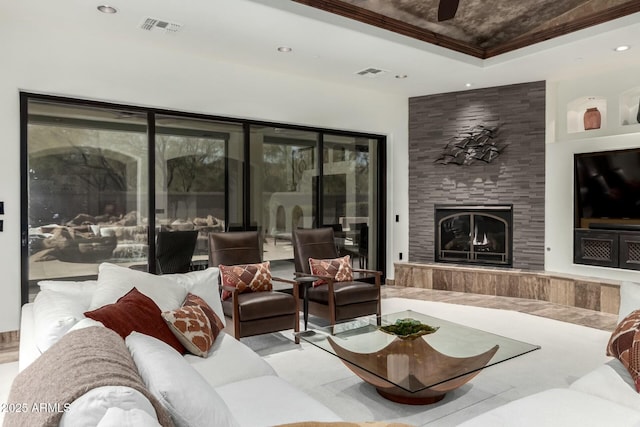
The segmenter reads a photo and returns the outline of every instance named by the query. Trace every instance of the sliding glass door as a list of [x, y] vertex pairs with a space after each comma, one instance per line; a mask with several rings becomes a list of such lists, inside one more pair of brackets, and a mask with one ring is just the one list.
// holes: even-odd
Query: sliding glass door
[[349, 255], [361, 268], [377, 264], [376, 251], [369, 250], [370, 247], [375, 248], [377, 244], [378, 206], [377, 177], [377, 139], [326, 134], [323, 141], [322, 216], [322, 224], [334, 227], [340, 249], [343, 255]]
[[314, 189], [318, 171], [316, 166], [318, 141], [319, 136], [317, 132], [262, 126], [251, 126], [250, 148], [251, 170], [251, 223], [255, 225], [262, 235], [263, 249], [263, 259], [271, 261], [272, 267], [281, 277], [291, 277], [294, 269], [293, 262], [292, 230], [299, 228], [309, 228], [317, 224], [316, 218]]
[[229, 224], [242, 223], [243, 159], [243, 126], [238, 124], [168, 115], [156, 115], [155, 120], [155, 197], [156, 229], [160, 231], [199, 231], [193, 257], [193, 264], [204, 266], [208, 259], [208, 233], [225, 231]]
[[292, 231], [298, 228], [334, 227], [341, 252], [351, 255], [354, 263], [383, 270], [384, 201], [383, 164], [384, 138], [379, 136], [224, 118], [23, 93], [21, 97], [22, 161], [22, 227], [23, 303], [33, 299], [40, 279], [75, 280], [96, 277], [100, 263], [106, 262], [159, 273], [157, 238], [163, 232], [192, 231], [191, 236], [197, 236], [190, 267], [206, 267], [208, 258], [208, 235], [213, 232], [255, 230], [260, 233], [264, 260], [271, 260], [275, 275], [292, 278], [293, 269]]
[[32, 282], [44, 279], [67, 277], [84, 277], [96, 275], [99, 263], [106, 261], [116, 261], [123, 264], [146, 263], [147, 251], [148, 186], [147, 135], [146, 115], [126, 110], [60, 104], [38, 100], [30, 100], [28, 104], [27, 143], [28, 241], [28, 280]]

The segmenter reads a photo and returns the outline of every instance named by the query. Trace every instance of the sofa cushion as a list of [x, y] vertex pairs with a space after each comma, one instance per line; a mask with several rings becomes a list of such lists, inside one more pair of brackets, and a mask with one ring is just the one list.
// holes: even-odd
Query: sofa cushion
[[640, 393], [640, 309], [631, 313], [620, 322], [612, 334], [607, 347], [607, 355], [615, 357], [627, 368], [635, 384], [636, 390]]
[[[319, 259], [309, 258], [310, 273], [313, 275], [333, 277], [337, 282], [346, 282], [353, 281], [353, 272], [350, 260], [350, 256], [347, 255], [343, 257], [332, 259]], [[327, 283], [325, 280], [317, 280], [313, 282], [313, 286], [316, 287]]]
[[170, 329], [186, 350], [195, 355], [206, 357], [214, 339], [210, 321], [201, 307], [197, 305], [192, 306], [184, 306], [172, 311], [163, 312], [162, 316]]
[[503, 426], [533, 427], [548, 426], [577, 427], [594, 426], [636, 427], [640, 420], [640, 411], [634, 410], [607, 400], [573, 390], [567, 389], [549, 389], [505, 404], [482, 414], [458, 425], [460, 427], [484, 426], [488, 427]]
[[127, 410], [115, 407], [112, 407], [107, 410], [103, 418], [95, 425], [98, 427], [156, 427], [160, 426], [157, 420], [144, 411], [135, 408]]
[[[280, 377], [274, 376], [262, 376], [226, 384], [215, 389], [226, 403], [240, 425], [245, 426], [273, 426], [281, 424], [311, 420], [318, 421], [341, 421], [340, 417], [331, 410], [299, 389], [294, 387]], [[275, 410], [282, 407], [283, 401], [290, 410]], [[251, 410], [247, 410], [249, 402]]]
[[44, 289], [39, 292], [36, 297], [34, 303], [34, 312], [35, 336], [36, 344], [40, 352], [44, 352], [62, 337], [72, 326], [85, 317], [83, 313], [87, 310], [91, 300], [91, 294], [81, 292], [77, 294], [66, 292], [61, 292], [56, 290]]
[[157, 425], [157, 416], [155, 410], [147, 398], [140, 392], [130, 387], [120, 386], [104, 386], [91, 389], [71, 403], [68, 409], [64, 412], [60, 421], [59, 427], [90, 426], [94, 426], [98, 425], [110, 408], [117, 408], [123, 410], [127, 410], [136, 409], [146, 413], [154, 419]]
[[97, 280], [75, 281], [42, 280], [37, 283], [41, 290], [50, 290], [58, 292], [64, 292], [73, 293], [74, 295], [85, 294], [85, 296], [91, 297], [97, 285]]
[[155, 304], [153, 300], [140, 292], [135, 287], [122, 297], [115, 303], [104, 306], [92, 311], [84, 312], [85, 316], [100, 322], [105, 326], [117, 332], [122, 338], [126, 338], [132, 331], [137, 331], [155, 337], [168, 344], [181, 354], [185, 353], [184, 347], [171, 331], [161, 316], [160, 308]]
[[277, 375], [272, 366], [263, 359], [246, 345], [225, 332], [221, 332], [215, 341], [209, 352], [208, 357], [204, 358], [189, 354], [185, 354], [184, 358], [212, 387], [216, 387], [233, 382], [264, 375]]
[[98, 279], [96, 289], [92, 297], [89, 310], [94, 310], [103, 306], [114, 303], [134, 287], [154, 301], [162, 311], [172, 310], [181, 306], [187, 294], [185, 287], [162, 276], [155, 275], [103, 262], [99, 267]]
[[[134, 332], [127, 337], [125, 341], [145, 383], [150, 390], [171, 415], [177, 427], [198, 426], [236, 426], [237, 422], [225, 403], [215, 390], [210, 386], [200, 374], [189, 365], [186, 360], [161, 341], [143, 334]], [[245, 405], [244, 411], [248, 410]]]
[[615, 359], [611, 359], [610, 361], [597, 368], [581, 377], [570, 385], [571, 389], [594, 395], [637, 410], [640, 406], [640, 394], [636, 391], [634, 383], [629, 372], [619, 360]]
[[[270, 266], [270, 261], [254, 264], [247, 264], [227, 266], [223, 265], [219, 265], [223, 286], [228, 286], [235, 287], [238, 293], [251, 292], [271, 291], [272, 289]], [[222, 300], [229, 299], [232, 295], [230, 291], [222, 290]]]

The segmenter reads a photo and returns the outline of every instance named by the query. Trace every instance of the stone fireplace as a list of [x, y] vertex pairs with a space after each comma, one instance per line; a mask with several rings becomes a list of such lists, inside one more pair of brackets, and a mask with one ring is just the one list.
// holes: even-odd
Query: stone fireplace
[[[449, 260], [452, 252], [441, 254], [436, 240], [439, 230], [434, 214], [436, 205], [448, 206], [513, 205], [511, 225], [508, 229], [506, 259], [495, 259], [497, 255], [466, 251], [464, 259], [473, 258], [466, 266], [486, 264], [491, 267], [509, 267], [522, 270], [541, 271], [545, 268], [545, 141], [546, 82], [537, 82], [416, 97], [409, 99], [409, 208], [408, 219], [409, 237], [408, 256], [401, 259], [414, 263], [459, 263], [463, 260]], [[500, 140], [508, 144], [497, 159], [489, 163], [477, 161], [469, 165], [442, 165], [437, 161], [448, 141], [465, 129], [470, 129], [479, 124], [500, 124]]]
[[512, 266], [512, 258], [513, 210], [512, 205], [435, 205], [435, 222], [434, 226], [435, 234], [435, 262], [452, 262], [465, 264], [478, 265]]

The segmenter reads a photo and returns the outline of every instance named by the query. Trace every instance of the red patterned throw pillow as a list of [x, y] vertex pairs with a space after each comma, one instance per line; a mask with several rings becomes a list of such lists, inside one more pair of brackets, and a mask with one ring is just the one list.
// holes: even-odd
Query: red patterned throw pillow
[[204, 311], [200, 306], [195, 305], [193, 306], [184, 306], [179, 309], [163, 312], [162, 316], [173, 333], [183, 346], [191, 353], [206, 358], [214, 340], [210, 322]]
[[163, 320], [161, 310], [153, 300], [139, 291], [135, 287], [126, 294], [118, 299], [116, 303], [106, 305], [95, 310], [84, 313], [85, 316], [103, 323], [107, 327], [115, 331], [124, 339], [133, 331], [139, 332], [153, 337], [165, 342], [175, 349], [181, 354], [185, 354], [185, 348], [175, 336]]
[[[353, 279], [353, 272], [350, 260], [350, 256], [348, 255], [343, 257], [334, 259], [319, 259], [309, 258], [310, 271], [312, 275], [325, 276], [333, 277], [337, 282], [352, 281]], [[318, 280], [313, 283], [314, 287], [327, 283], [325, 280]]]
[[[268, 291], [272, 290], [270, 264], [269, 260], [258, 264], [235, 265], [231, 266], [220, 265], [219, 267], [223, 286], [231, 286], [237, 288], [239, 293]], [[229, 299], [232, 295], [230, 291], [223, 290], [221, 298], [224, 300]]]
[[612, 334], [607, 347], [607, 355], [615, 357], [624, 365], [631, 375], [637, 391], [640, 392], [640, 310], [636, 310], [631, 313], [620, 322], [615, 330]]

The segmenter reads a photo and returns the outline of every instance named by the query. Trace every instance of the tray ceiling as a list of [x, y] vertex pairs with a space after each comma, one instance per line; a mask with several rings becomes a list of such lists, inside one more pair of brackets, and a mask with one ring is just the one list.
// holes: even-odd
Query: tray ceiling
[[292, 0], [300, 3], [420, 40], [480, 58], [485, 59], [634, 13], [640, 12], [640, 0], [528, 0], [524, 2], [515, 2], [511, 0], [460, 0], [454, 18], [438, 22], [438, 11], [440, 2], [451, 4], [451, 0]]

